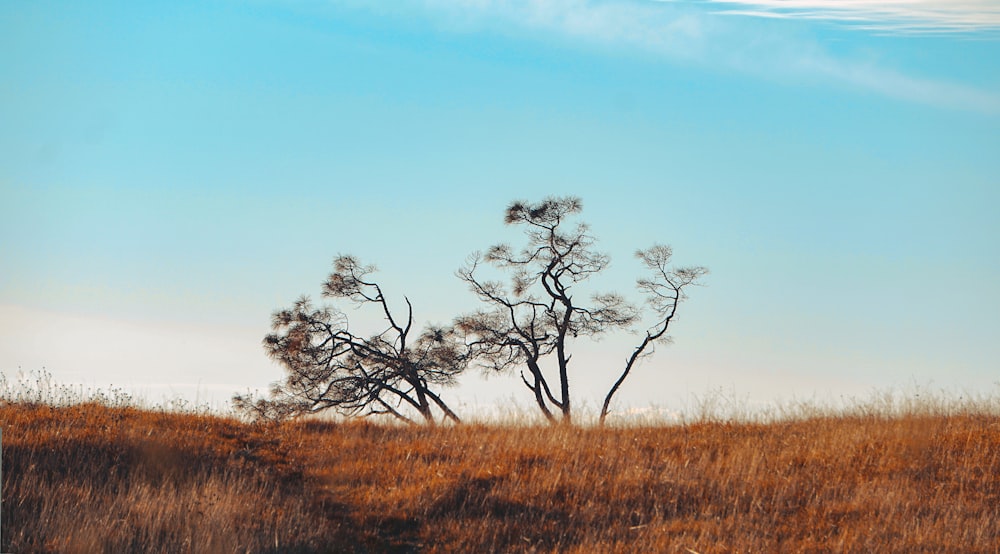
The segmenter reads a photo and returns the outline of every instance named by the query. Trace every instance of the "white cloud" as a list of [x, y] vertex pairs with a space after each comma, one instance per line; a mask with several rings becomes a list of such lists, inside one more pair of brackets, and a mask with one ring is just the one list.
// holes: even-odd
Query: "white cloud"
[[[651, 0], [416, 0], [394, 4], [390, 11], [409, 16], [420, 14], [453, 32], [470, 33], [488, 30], [616, 48], [634, 49], [676, 62], [722, 67], [770, 79], [812, 82], [824, 81], [909, 102], [1000, 115], [1000, 94], [971, 85], [912, 75], [866, 61], [830, 53], [819, 44], [801, 35], [783, 34], [771, 25], [763, 28], [749, 20], [718, 15], [738, 13], [773, 18], [800, 17], [848, 22], [868, 28], [906, 32], [982, 31], [1000, 29], [1000, 4], [993, 0]], [[744, 9], [716, 10], [724, 4]]]
[[923, 34], [1000, 32], [1000, 4], [995, 0], [706, 0], [711, 3], [738, 7], [723, 9], [716, 13], [761, 17], [823, 20], [846, 24], [864, 29], [890, 33], [918, 33]]
[[695, 10], [688, 6], [669, 6], [647, 1], [539, 0], [421, 0], [416, 3], [429, 13], [443, 17], [447, 25], [454, 30], [473, 31], [485, 28], [509, 30], [515, 28], [543, 33], [547, 36], [556, 36], [613, 45], [630, 45], [652, 50], [678, 58], [698, 57], [705, 34], [706, 19], [704, 10]]

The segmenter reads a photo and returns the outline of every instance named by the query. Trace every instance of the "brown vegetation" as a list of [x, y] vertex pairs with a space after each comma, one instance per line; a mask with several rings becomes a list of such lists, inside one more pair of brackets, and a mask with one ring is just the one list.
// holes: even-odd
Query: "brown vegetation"
[[96, 403], [57, 407], [34, 403], [2, 403], [0, 409], [3, 432], [3, 552], [699, 552], [996, 552], [1000, 539], [1000, 418], [995, 413], [965, 410], [887, 415], [861, 410], [844, 415], [821, 415], [774, 423], [699, 422], [673, 426], [598, 428], [498, 425], [409, 428], [362, 423], [295, 421], [265, 427], [211, 415], [169, 413]]

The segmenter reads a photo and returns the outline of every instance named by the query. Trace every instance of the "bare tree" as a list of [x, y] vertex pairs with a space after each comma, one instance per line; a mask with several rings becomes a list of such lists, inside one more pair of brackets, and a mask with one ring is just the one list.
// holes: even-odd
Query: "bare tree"
[[[631, 328], [651, 314], [657, 322], [646, 329], [644, 337], [626, 361], [624, 369], [605, 397], [599, 421], [604, 425], [613, 397], [639, 360], [653, 353], [654, 343], [665, 341], [685, 288], [696, 283], [708, 271], [701, 267], [674, 269], [668, 267], [672, 253], [670, 247], [658, 245], [637, 253], [638, 258], [653, 274], [637, 281], [638, 288], [646, 297], [647, 314], [615, 293], [592, 294], [586, 299], [576, 298], [576, 288], [608, 266], [609, 256], [594, 250], [595, 240], [585, 223], [572, 224], [568, 221], [582, 211], [582, 201], [574, 197], [550, 197], [536, 204], [516, 200], [507, 207], [504, 223], [523, 227], [528, 244], [518, 251], [506, 244], [493, 245], [485, 254], [475, 252], [457, 274], [488, 308], [456, 318], [455, 328], [464, 334], [474, 355], [491, 370], [504, 371], [519, 368], [522, 381], [531, 392], [539, 409], [550, 422], [572, 422], [572, 404], [570, 393], [570, 340], [581, 337], [596, 337], [612, 331]], [[489, 280], [480, 274], [484, 263], [502, 272], [507, 280]], [[554, 355], [558, 381], [552, 381], [542, 367], [542, 360]]]
[[[610, 259], [593, 248], [595, 240], [584, 223], [580, 223], [567, 230], [565, 221], [583, 210], [580, 198], [546, 198], [537, 205], [519, 201], [508, 205], [505, 218], [506, 224], [523, 226], [529, 243], [518, 252], [506, 244], [495, 245], [484, 254], [474, 253], [457, 274], [489, 308], [457, 318], [455, 327], [467, 334], [476, 354], [494, 369], [504, 370], [522, 366], [521, 379], [531, 392], [540, 410], [550, 422], [572, 422], [568, 341], [579, 336], [597, 336], [612, 330], [627, 327], [637, 320], [639, 312], [616, 293], [594, 294], [587, 300], [578, 300], [574, 295], [574, 288], [606, 268]], [[509, 284], [484, 279], [477, 272], [484, 262], [508, 274]], [[540, 364], [541, 359], [550, 355], [555, 356], [558, 379], [555, 392]]]
[[405, 299], [406, 310], [402, 317], [393, 313], [379, 285], [368, 277], [376, 268], [362, 265], [354, 256], [339, 256], [334, 261], [334, 270], [323, 285], [323, 297], [347, 299], [359, 305], [373, 305], [389, 324], [382, 332], [366, 338], [350, 332], [346, 315], [327, 306], [314, 307], [306, 296], [301, 298], [290, 308], [274, 312], [272, 319], [272, 332], [262, 341], [268, 355], [282, 364], [288, 373], [284, 381], [274, 384], [268, 400], [236, 395], [234, 405], [247, 412], [269, 418], [287, 417], [332, 409], [349, 416], [387, 414], [407, 423], [417, 423], [411, 415], [415, 413], [427, 423], [435, 424], [435, 411], [448, 420], [459, 423], [459, 419], [434, 389], [454, 384], [457, 376], [469, 366], [471, 351], [450, 327], [429, 327], [416, 337], [412, 334], [413, 312], [409, 299]]
[[645, 294], [648, 307], [657, 318], [656, 323], [647, 329], [644, 337], [626, 361], [624, 369], [605, 397], [599, 417], [600, 425], [604, 426], [612, 398], [639, 360], [652, 354], [656, 342], [669, 340], [668, 329], [675, 316], [679, 302], [685, 298], [684, 288], [696, 284], [698, 280], [708, 272], [705, 267], [668, 268], [673, 252], [667, 245], [656, 245], [648, 249], [637, 251], [636, 255], [652, 273], [650, 277], [637, 279], [637, 287]]

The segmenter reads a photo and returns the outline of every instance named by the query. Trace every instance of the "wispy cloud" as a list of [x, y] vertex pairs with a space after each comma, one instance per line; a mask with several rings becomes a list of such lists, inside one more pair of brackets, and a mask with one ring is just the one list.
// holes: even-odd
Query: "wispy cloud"
[[710, 3], [733, 7], [721, 9], [716, 13], [773, 18], [823, 20], [845, 24], [868, 30], [890, 33], [923, 34], [964, 33], [988, 33], [1000, 31], [1000, 3], [995, 0], [706, 0]]
[[805, 55], [799, 59], [797, 66], [799, 71], [804, 74], [812, 74], [888, 97], [915, 103], [959, 110], [977, 112], [988, 115], [1000, 115], [1000, 96], [995, 92], [960, 83], [917, 77], [892, 69], [865, 62], [841, 60], [828, 55]]
[[445, 16], [449, 24], [460, 28], [507, 27], [513, 26], [535, 30], [547, 34], [600, 43], [638, 46], [680, 58], [697, 57], [705, 34], [705, 12], [685, 6], [667, 6], [650, 1], [538, 0], [418, 0], [418, 4], [429, 10]]
[[[587, 44], [638, 50], [674, 62], [711, 66], [786, 81], [827, 82], [906, 101], [1000, 115], [1000, 94], [971, 85], [918, 76], [845, 55], [831, 53], [820, 44], [798, 34], [782, 34], [780, 29], [722, 15], [739, 13], [770, 18], [801, 17], [855, 22], [873, 29], [956, 29], [980, 30], [1000, 29], [1000, 7], [995, 0], [410, 0], [376, 8], [405, 16], [423, 15], [454, 32], [498, 31]], [[722, 9], [724, 5], [742, 5], [742, 9]], [[357, 5], [356, 0], [339, 0]]]

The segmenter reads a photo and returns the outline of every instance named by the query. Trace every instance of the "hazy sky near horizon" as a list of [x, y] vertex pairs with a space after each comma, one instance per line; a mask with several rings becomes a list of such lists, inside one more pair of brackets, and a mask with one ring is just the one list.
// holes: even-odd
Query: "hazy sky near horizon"
[[[712, 272], [682, 307], [670, 344], [641, 366], [619, 395], [623, 407], [670, 406], [718, 387], [755, 402], [794, 397], [836, 397], [915, 385], [995, 395], [1000, 386], [1000, 2], [993, 0], [633, 0], [497, 0], [109, 2], [38, 2], [0, 3], [0, 371], [7, 375], [44, 368], [61, 382], [127, 386], [153, 399], [178, 395], [216, 402], [282, 377], [260, 348], [272, 312], [305, 293], [316, 298], [335, 254], [349, 252], [377, 265], [388, 294], [413, 301], [419, 321], [443, 322], [478, 305], [453, 274], [470, 252], [519, 237], [501, 222], [508, 201], [572, 194], [584, 201], [584, 217], [614, 262], [598, 288], [630, 292], [638, 268], [631, 252], [656, 242], [672, 244], [679, 265], [706, 265]], [[635, 339], [609, 338], [575, 356], [577, 398], [597, 405]], [[471, 378], [446, 396], [454, 402], [488, 402], [511, 395], [531, 403], [514, 377]], [[352, 320], [366, 316], [342, 305]]]

